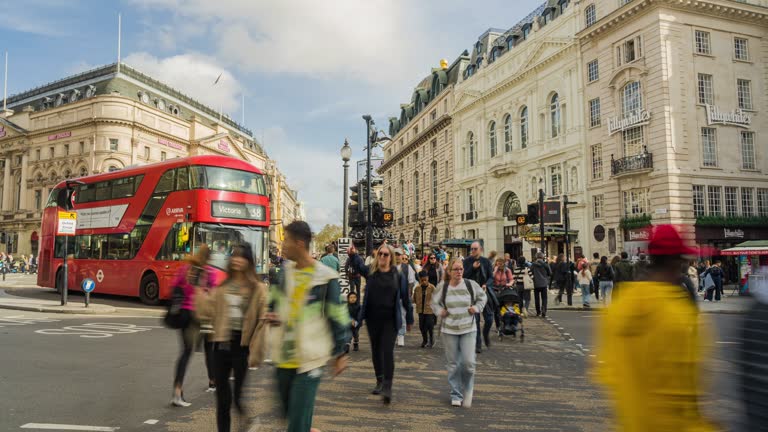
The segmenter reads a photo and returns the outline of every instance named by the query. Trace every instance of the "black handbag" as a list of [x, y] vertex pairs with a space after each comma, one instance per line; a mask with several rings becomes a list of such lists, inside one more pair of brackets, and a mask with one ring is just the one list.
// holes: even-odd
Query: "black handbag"
[[163, 320], [166, 326], [172, 329], [179, 329], [186, 328], [189, 324], [191, 320], [191, 312], [187, 309], [182, 309], [182, 306], [185, 299], [185, 295], [182, 287], [176, 286], [173, 290], [172, 296], [165, 316]]

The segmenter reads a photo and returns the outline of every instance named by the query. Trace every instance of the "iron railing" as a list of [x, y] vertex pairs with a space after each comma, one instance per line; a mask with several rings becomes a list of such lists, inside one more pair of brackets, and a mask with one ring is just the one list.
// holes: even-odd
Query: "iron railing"
[[619, 175], [636, 171], [648, 170], [653, 168], [653, 163], [652, 154], [648, 152], [644, 152], [637, 155], [630, 156], [619, 159], [614, 159], [612, 154], [611, 157], [611, 172], [613, 176]]

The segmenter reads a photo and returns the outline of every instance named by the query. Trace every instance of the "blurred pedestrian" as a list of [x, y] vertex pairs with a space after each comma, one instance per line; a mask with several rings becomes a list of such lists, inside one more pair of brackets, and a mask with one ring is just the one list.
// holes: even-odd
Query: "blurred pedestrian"
[[[723, 284], [724, 271], [721, 268], [722, 263], [718, 260], [702, 274], [702, 278], [706, 281], [704, 282], [705, 294], [705, 301], [713, 301], [720, 302]], [[707, 278], [711, 278], [711, 284], [708, 283]]]
[[345, 348], [350, 339], [348, 310], [342, 302], [338, 274], [326, 265], [311, 258], [309, 251], [313, 236], [309, 226], [305, 221], [294, 221], [285, 227], [285, 238], [283, 244], [283, 253], [288, 261], [283, 265], [282, 277], [278, 284], [271, 286], [273, 311], [266, 315], [275, 330], [271, 337], [273, 358], [276, 368], [278, 393], [283, 413], [288, 422], [287, 432], [309, 432], [311, 428], [316, 395], [326, 365], [329, 361], [333, 362], [332, 376], [337, 376], [347, 368], [348, 358]]
[[[212, 291], [196, 288], [195, 293], [196, 312], [200, 318], [212, 321], [214, 346], [213, 365], [215, 370], [217, 427], [219, 432], [229, 432], [231, 427], [231, 408], [233, 404], [239, 416], [240, 427], [247, 420], [245, 411], [241, 401], [242, 390], [248, 368], [259, 366], [264, 358], [265, 346], [265, 334], [268, 303], [268, 290], [265, 284], [260, 281], [256, 273], [253, 252], [249, 244], [238, 244], [232, 248], [228, 261], [226, 278], [219, 287]], [[229, 377], [234, 375], [234, 391], [230, 388]]]
[[607, 305], [611, 303], [612, 293], [614, 286], [614, 281], [615, 275], [613, 267], [608, 262], [607, 256], [602, 256], [599, 264], [596, 270], [595, 276], [598, 280], [598, 288], [601, 294], [603, 304]]
[[547, 290], [550, 284], [552, 273], [552, 271], [549, 264], [544, 261], [544, 254], [540, 252], [536, 256], [536, 260], [531, 266], [531, 270], [534, 286], [534, 298], [537, 315], [546, 318], [548, 298], [548, 294]]
[[600, 263], [600, 254], [597, 252], [593, 253], [593, 258], [590, 262], [590, 271], [593, 276], [593, 281], [592, 285], [595, 296], [597, 301], [601, 300], [600, 299], [599, 281], [597, 277], [597, 268]]
[[[210, 251], [207, 245], [201, 245], [196, 254], [185, 258], [186, 264], [180, 270], [172, 282], [175, 297], [181, 293], [181, 298], [174, 298], [172, 302], [180, 301], [177, 322], [180, 336], [181, 346], [180, 354], [176, 361], [173, 387], [174, 387], [171, 404], [180, 407], [186, 407], [191, 405], [184, 399], [183, 390], [183, 383], [190, 358], [200, 336], [200, 321], [195, 314], [195, 288], [199, 287], [205, 290], [212, 288], [214, 284], [213, 273], [207, 263], [210, 257]], [[206, 365], [208, 369], [209, 387], [215, 386], [211, 366], [210, 352], [206, 351]]]
[[687, 274], [697, 291], [699, 290], [700, 285], [699, 280], [699, 276], [696, 260], [692, 260], [688, 263]]
[[[463, 260], [463, 274], [465, 278], [475, 281], [484, 291], [493, 284], [493, 267], [492, 262], [483, 256], [483, 249], [479, 242], [473, 242], [470, 247], [470, 256]], [[478, 309], [475, 323], [477, 332], [476, 335], [476, 353], [481, 353], [482, 349], [482, 337], [480, 321], [481, 321], [481, 312], [485, 319], [491, 321], [493, 320], [493, 314], [482, 309]], [[489, 336], [485, 341], [487, 347], [491, 345]]]
[[362, 258], [358, 254], [354, 244], [351, 244], [347, 252], [348, 258], [344, 265], [345, 273], [350, 285], [350, 293], [354, 292], [356, 294], [356, 298], [359, 304], [361, 293], [361, 277], [352, 263], [358, 260], [362, 261]]
[[474, 377], [476, 365], [476, 354], [471, 350], [477, 339], [476, 335], [477, 329], [474, 321], [487, 300], [485, 292], [475, 281], [463, 278], [464, 266], [460, 260], [454, 258], [449, 265], [449, 271], [444, 281], [440, 283], [432, 298], [432, 309], [442, 320], [441, 332], [447, 362], [448, 380], [451, 390], [451, 404], [455, 407], [471, 407], [474, 388]]
[[[361, 266], [356, 269], [366, 280], [366, 289], [359, 322], [366, 324], [371, 345], [373, 366], [376, 378], [376, 385], [371, 394], [382, 396], [382, 402], [386, 405], [391, 404], [394, 370], [394, 349], [398, 331], [402, 326], [402, 322], [406, 321], [406, 328], [409, 332], [413, 321], [413, 317], [407, 276], [399, 272], [395, 259], [395, 249], [388, 245], [382, 245], [378, 250], [376, 259], [370, 267]], [[405, 321], [401, 312], [404, 308], [406, 312]]]
[[597, 342], [595, 372], [599, 382], [605, 386], [614, 404], [617, 429], [624, 432], [681, 431], [708, 432], [718, 430], [702, 417], [698, 402], [701, 398], [702, 358], [706, 332], [702, 331], [697, 308], [680, 284], [680, 269], [689, 256], [696, 255], [697, 249], [686, 246], [676, 229], [670, 225], [658, 225], [653, 228], [648, 246], [651, 262], [650, 281], [625, 282], [625, 289], [601, 317], [597, 327], [599, 334]]
[[[329, 244], [325, 248], [325, 254], [320, 258], [320, 262], [338, 273], [340, 270], [340, 263], [338, 258], [334, 254], [334, 250], [335, 250], [334, 246]], [[285, 255], [285, 252], [282, 253]]]
[[633, 273], [633, 280], [640, 281], [648, 280], [649, 276], [650, 278], [649, 271], [650, 261], [649, 261], [646, 253], [640, 253], [638, 261], [634, 264]]
[[432, 299], [435, 287], [429, 280], [429, 274], [425, 271], [419, 272], [419, 283], [415, 289], [413, 295], [413, 303], [419, 318], [419, 328], [422, 335], [422, 343], [421, 348], [427, 347], [432, 348], [434, 344], [434, 337], [433, 330], [436, 322], [436, 318], [431, 306]]
[[531, 300], [531, 291], [534, 289], [531, 271], [527, 264], [526, 257], [521, 255], [517, 259], [515, 270], [513, 272], [515, 286], [522, 301], [522, 311], [523, 316], [527, 316]]
[[561, 304], [564, 292], [567, 293], [567, 305], [572, 307], [573, 287], [571, 275], [571, 264], [565, 260], [565, 255], [561, 253], [557, 256], [555, 265], [552, 270], [553, 274], [553, 281], [557, 289], [558, 294], [555, 299], [556, 304]]
[[768, 387], [764, 384], [768, 382], [768, 369], [765, 365], [768, 358], [768, 343], [766, 343], [766, 334], [768, 334], [768, 282], [754, 278], [750, 282], [749, 290], [755, 301], [743, 318], [739, 339], [741, 343], [737, 348], [737, 358], [736, 363], [739, 367], [739, 378], [741, 399], [744, 407], [745, 416], [743, 420], [744, 431], [768, 431]]
[[[394, 250], [396, 260], [399, 264], [398, 271], [402, 274], [406, 276], [408, 285], [407, 286], [407, 298], [410, 300], [413, 291], [418, 283], [416, 276], [417, 272], [415, 266], [411, 262], [406, 250], [403, 250], [398, 248]], [[407, 311], [403, 308], [401, 308], [402, 324], [396, 339], [396, 345], [401, 347], [405, 346], [406, 324], [406, 314], [410, 313], [412, 315], [413, 311]]]
[[590, 295], [591, 297], [590, 289], [592, 285], [593, 278], [587, 262], [583, 261], [577, 274], [577, 281], [579, 285], [581, 291], [582, 299], [582, 304], [584, 308], [590, 308]]

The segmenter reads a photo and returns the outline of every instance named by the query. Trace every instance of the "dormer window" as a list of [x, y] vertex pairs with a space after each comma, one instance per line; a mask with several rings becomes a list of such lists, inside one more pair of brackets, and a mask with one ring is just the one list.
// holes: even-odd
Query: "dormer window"
[[530, 24], [525, 24], [527, 25], [523, 27], [522, 32], [522, 36], [523, 40], [526, 40], [528, 37], [530, 33]]
[[478, 54], [481, 50], [482, 45], [480, 41], [478, 41], [475, 46], [476, 52], [478, 52]]

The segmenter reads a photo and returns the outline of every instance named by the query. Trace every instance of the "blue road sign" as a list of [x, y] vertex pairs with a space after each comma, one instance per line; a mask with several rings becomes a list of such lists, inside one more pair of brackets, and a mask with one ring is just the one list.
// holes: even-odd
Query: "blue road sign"
[[88, 278], [82, 281], [82, 288], [85, 293], [89, 293], [93, 291], [95, 288], [95, 283], [92, 279]]

